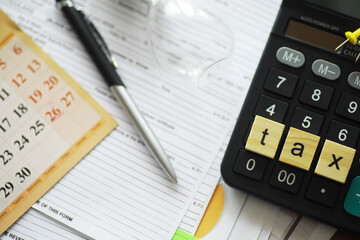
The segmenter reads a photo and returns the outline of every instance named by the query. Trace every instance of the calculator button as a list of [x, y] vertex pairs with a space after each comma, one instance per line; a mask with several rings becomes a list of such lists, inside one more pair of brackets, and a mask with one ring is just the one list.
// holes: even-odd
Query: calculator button
[[256, 180], [261, 181], [262, 179], [267, 166], [268, 161], [269, 160], [259, 155], [248, 152], [242, 149], [239, 153], [235, 164], [234, 169], [235, 172], [240, 174], [251, 178]]
[[315, 171], [316, 174], [323, 176], [341, 183], [345, 183], [345, 182], [355, 154], [355, 149], [339, 144], [329, 140], [326, 140], [319, 158]]
[[260, 116], [256, 116], [253, 124], [248, 138], [245, 147], [245, 149], [273, 159], [277, 150], [284, 128], [284, 125], [280, 123], [264, 118]]
[[350, 214], [355, 216], [360, 217], [360, 176], [356, 176], [352, 181], [350, 186], [346, 197], [344, 203], [344, 208], [346, 212]]
[[300, 102], [319, 108], [325, 110], [327, 109], [330, 103], [332, 96], [333, 92], [333, 88], [314, 82], [307, 80], [301, 94], [300, 98]]
[[291, 127], [286, 138], [281, 154], [279, 158], [279, 161], [302, 169], [308, 171], [312, 162], [315, 152], [317, 148], [320, 137]]
[[287, 165], [281, 164], [277, 164], [274, 169], [274, 170], [270, 179], [270, 185], [292, 193], [297, 194], [301, 185], [304, 173], [302, 170], [291, 167]]
[[294, 68], [298, 68], [304, 65], [305, 61], [305, 56], [300, 52], [296, 50], [286, 47], [282, 47], [277, 50], [276, 57], [278, 61], [284, 64]]
[[254, 113], [255, 115], [259, 115], [264, 117], [278, 122], [282, 122], [286, 114], [287, 108], [288, 108], [288, 104], [279, 100], [263, 95], [262, 94], [257, 105]]
[[334, 120], [333, 120], [330, 127], [327, 135], [327, 139], [331, 140], [338, 143], [342, 144], [346, 146], [354, 148], [357, 142], [357, 141], [359, 134], [359, 128], [354, 127], [344, 123]]
[[299, 107], [297, 107], [293, 115], [290, 125], [291, 126], [304, 131], [317, 135], [319, 132], [321, 128], [324, 117], [321, 115], [304, 109]]
[[298, 80], [298, 76], [273, 68], [269, 71], [269, 73], [267, 79], [265, 83], [264, 88], [269, 91], [273, 92], [286, 97], [291, 97], [293, 94]]
[[328, 207], [334, 207], [338, 196], [340, 191], [341, 185], [337, 183], [323, 178], [318, 176], [313, 176], [310, 183], [306, 193], [305, 197], [311, 200], [324, 205]]
[[351, 73], [350, 73], [348, 77], [348, 82], [350, 86], [356, 89], [360, 90], [360, 72], [355, 71]]
[[333, 63], [326, 61], [322, 59], [318, 59], [314, 61], [312, 65], [312, 70], [315, 75], [322, 77], [329, 80], [335, 80], [339, 78], [341, 73], [341, 70], [339, 66]]
[[336, 110], [336, 113], [342, 116], [358, 122], [360, 122], [360, 98], [345, 92], [344, 92], [341, 97]]

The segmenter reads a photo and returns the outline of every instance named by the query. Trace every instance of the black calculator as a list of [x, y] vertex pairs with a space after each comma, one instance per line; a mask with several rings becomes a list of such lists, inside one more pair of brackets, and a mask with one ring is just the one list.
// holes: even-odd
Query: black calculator
[[223, 178], [228, 185], [266, 199], [304, 215], [312, 217], [337, 227], [360, 233], [360, 104], [360, 61], [355, 63], [360, 47], [348, 42], [335, 52], [336, 47], [346, 40], [344, 33], [348, 31], [354, 31], [360, 27], [360, 0], [284, 0], [280, 8], [279, 12], [243, 106], [222, 162], [221, 171]]

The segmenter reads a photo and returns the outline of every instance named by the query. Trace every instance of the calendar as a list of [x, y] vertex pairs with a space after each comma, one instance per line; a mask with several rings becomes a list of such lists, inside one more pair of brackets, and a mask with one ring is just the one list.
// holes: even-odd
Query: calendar
[[14, 222], [79, 161], [117, 125], [116, 121], [99, 105], [68, 75], [23, 32], [8, 18], [6, 14], [0, 11], [0, 147], [0, 233], [2, 233]]

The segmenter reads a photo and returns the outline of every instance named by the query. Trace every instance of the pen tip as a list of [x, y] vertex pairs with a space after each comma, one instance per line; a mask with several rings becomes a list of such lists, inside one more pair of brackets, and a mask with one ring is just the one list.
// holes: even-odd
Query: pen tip
[[176, 177], [175, 177], [173, 178], [172, 178], [175, 184], [176, 183], [177, 185], [178, 182]]

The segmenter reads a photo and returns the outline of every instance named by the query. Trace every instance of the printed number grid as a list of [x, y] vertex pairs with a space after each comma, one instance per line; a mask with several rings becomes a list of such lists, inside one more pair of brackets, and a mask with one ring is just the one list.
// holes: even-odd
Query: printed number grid
[[14, 204], [25, 199], [27, 194], [26, 189], [40, 177], [50, 167], [72, 146], [100, 120], [101, 116], [90, 106], [61, 78], [16, 35], [12, 34], [0, 41], [0, 173], [0, 212], [10, 208]]

